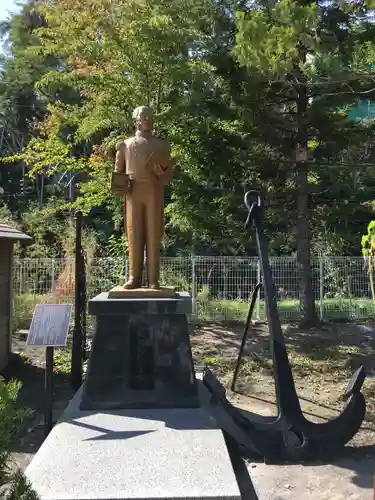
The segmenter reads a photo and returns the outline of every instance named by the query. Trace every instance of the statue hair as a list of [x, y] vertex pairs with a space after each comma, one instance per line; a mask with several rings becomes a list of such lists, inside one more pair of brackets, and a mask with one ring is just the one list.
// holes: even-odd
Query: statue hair
[[136, 108], [135, 108], [132, 115], [133, 120], [137, 120], [139, 116], [141, 113], [145, 113], [151, 117], [152, 117], [152, 113], [153, 115], [151, 108], [147, 106], [140, 106]]

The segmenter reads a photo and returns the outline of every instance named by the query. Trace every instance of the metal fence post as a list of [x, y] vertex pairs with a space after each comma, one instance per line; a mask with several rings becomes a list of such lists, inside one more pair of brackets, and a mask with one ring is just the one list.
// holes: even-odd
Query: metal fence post
[[74, 305], [74, 326], [72, 339], [71, 360], [71, 382], [74, 390], [77, 391], [82, 384], [83, 378], [83, 347], [85, 339], [85, 335], [83, 321], [83, 313], [85, 305], [85, 292], [86, 286], [84, 272], [84, 260], [82, 244], [82, 215], [78, 210], [75, 215], [75, 271], [74, 282], [75, 286]]
[[196, 319], [197, 313], [197, 297], [196, 276], [196, 259], [193, 255], [191, 258], [192, 270], [192, 307], [193, 315]]
[[320, 320], [323, 321], [324, 317], [324, 261], [322, 256], [320, 256], [319, 258], [320, 278], [320, 282], [319, 280], [320, 286], [320, 290], [319, 294], [320, 300]]
[[[260, 321], [260, 309], [261, 291], [262, 291], [260, 288], [257, 299], [256, 308], [257, 320]], [[258, 284], [261, 280], [261, 273], [260, 262], [261, 261], [257, 260], [257, 282]]]
[[23, 267], [24, 261], [21, 260], [20, 262], [19, 271], [20, 271], [19, 276], [19, 295], [22, 295], [23, 293]]
[[53, 296], [55, 293], [55, 260], [56, 259], [52, 258], [51, 267], [51, 290]]
[[223, 290], [224, 300], [228, 300], [228, 267], [225, 261], [224, 260], [223, 271]]

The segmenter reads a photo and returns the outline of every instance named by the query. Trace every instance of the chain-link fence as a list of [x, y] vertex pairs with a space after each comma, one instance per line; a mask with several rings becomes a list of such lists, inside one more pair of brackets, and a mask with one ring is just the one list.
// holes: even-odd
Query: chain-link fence
[[[161, 282], [174, 287], [179, 291], [189, 291], [193, 300], [193, 318], [200, 320], [215, 321], [245, 320], [247, 314], [249, 298], [254, 287], [261, 276], [258, 258], [222, 257], [185, 257], [181, 258], [162, 258]], [[375, 312], [375, 305], [370, 293], [369, 276], [362, 257], [324, 257], [313, 259], [312, 266], [313, 285], [317, 310], [322, 319], [355, 319], [372, 317]], [[14, 297], [15, 326], [21, 328], [29, 323], [36, 303], [51, 302], [72, 302], [74, 298], [74, 261], [69, 259], [23, 259], [14, 261], [13, 299]], [[298, 266], [295, 257], [279, 257], [271, 259], [274, 281], [278, 295], [278, 302], [281, 319], [299, 319], [300, 315], [298, 273]], [[127, 262], [121, 259], [94, 259], [87, 263], [87, 294], [88, 300], [103, 291], [107, 291], [122, 281], [127, 268]], [[255, 318], [261, 320], [265, 319], [264, 298], [262, 293], [255, 308]]]

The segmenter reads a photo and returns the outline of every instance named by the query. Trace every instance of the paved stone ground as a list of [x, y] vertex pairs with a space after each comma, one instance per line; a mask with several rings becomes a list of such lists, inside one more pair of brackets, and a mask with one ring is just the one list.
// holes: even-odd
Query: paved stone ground
[[[246, 500], [358, 500], [374, 500], [373, 477], [375, 470], [375, 449], [374, 445], [358, 447], [353, 447], [349, 445], [344, 456], [332, 463], [323, 463], [307, 465], [268, 465], [246, 457], [246, 465], [255, 491], [248, 493]], [[249, 398], [246, 406], [251, 407], [253, 411], [266, 415], [274, 415], [274, 407]]]
[[372, 480], [371, 476], [373, 465], [368, 460], [356, 462], [352, 459], [343, 459], [332, 465], [310, 466], [295, 465], [281, 466], [273, 466], [260, 464], [253, 468], [250, 465], [249, 470], [255, 490], [259, 500], [355, 500], [373, 500]]

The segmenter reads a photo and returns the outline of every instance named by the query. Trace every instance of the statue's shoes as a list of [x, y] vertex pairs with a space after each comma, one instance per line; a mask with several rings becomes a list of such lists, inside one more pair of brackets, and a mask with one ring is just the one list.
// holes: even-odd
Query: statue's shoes
[[123, 286], [124, 289], [134, 289], [141, 288], [141, 281], [133, 278], [130, 278]]
[[149, 283], [149, 288], [152, 289], [156, 289], [154, 290], [160, 289], [160, 285], [159, 282], [155, 281], [156, 282]]

